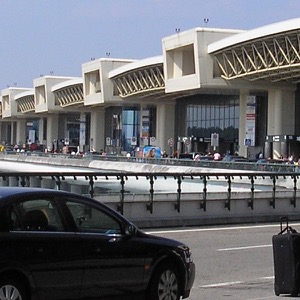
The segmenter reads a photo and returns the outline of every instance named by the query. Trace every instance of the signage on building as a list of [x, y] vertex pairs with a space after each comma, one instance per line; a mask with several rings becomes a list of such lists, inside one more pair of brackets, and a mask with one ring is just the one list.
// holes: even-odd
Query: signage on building
[[149, 136], [150, 125], [150, 121], [149, 110], [142, 110], [141, 115], [142, 113], [142, 138], [148, 138]]
[[156, 137], [152, 136], [150, 138], [150, 145], [155, 146], [156, 144]]
[[251, 146], [252, 142], [251, 139], [244, 139], [244, 145], [247, 146]]
[[132, 137], [131, 140], [131, 144], [132, 146], [136, 146], [137, 144], [137, 138], [136, 137]]
[[173, 138], [169, 138], [168, 141], [168, 143], [169, 147], [173, 147], [174, 143], [174, 142]]
[[216, 147], [220, 146], [219, 145], [219, 134], [215, 133], [212, 133], [211, 136], [211, 146]]
[[267, 135], [266, 138], [266, 142], [285, 142], [300, 141], [300, 136], [292, 135]]
[[246, 102], [246, 110], [245, 135], [245, 139], [244, 144], [247, 146], [255, 146], [255, 137], [256, 117], [256, 97], [254, 96], [248, 96]]

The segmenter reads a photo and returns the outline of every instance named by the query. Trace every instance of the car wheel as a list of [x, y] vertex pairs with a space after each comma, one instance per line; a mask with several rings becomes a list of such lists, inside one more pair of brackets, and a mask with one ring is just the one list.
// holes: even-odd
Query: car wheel
[[156, 270], [151, 281], [147, 295], [147, 298], [153, 300], [180, 300], [180, 295], [179, 276], [177, 270], [173, 267], [169, 265], [163, 265]]
[[0, 300], [28, 300], [26, 290], [23, 284], [20, 282], [14, 279], [6, 278], [8, 279], [0, 280]]

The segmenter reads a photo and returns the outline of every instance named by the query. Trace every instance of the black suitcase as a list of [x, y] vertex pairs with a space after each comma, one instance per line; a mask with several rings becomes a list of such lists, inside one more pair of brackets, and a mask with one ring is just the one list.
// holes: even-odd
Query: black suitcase
[[[280, 219], [280, 227], [281, 229], [278, 235], [274, 235], [272, 238], [273, 249], [274, 267], [274, 273], [275, 277], [274, 286], [275, 293], [278, 297], [281, 294], [289, 294], [292, 296], [297, 296], [300, 292], [300, 267], [300, 233], [297, 233], [293, 228], [288, 225], [288, 219], [289, 218], [285, 217]], [[283, 228], [283, 222], [287, 222], [285, 228]]]

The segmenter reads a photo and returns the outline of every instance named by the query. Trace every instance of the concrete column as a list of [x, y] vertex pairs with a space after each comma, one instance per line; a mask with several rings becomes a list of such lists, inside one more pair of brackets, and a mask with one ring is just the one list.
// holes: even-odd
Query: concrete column
[[295, 104], [295, 95], [294, 91], [276, 90], [269, 90], [268, 103], [268, 128], [267, 126], [268, 135], [294, 135], [295, 116], [294, 112]]
[[40, 118], [38, 124], [39, 128], [39, 132], [38, 139], [41, 145], [42, 144], [44, 143], [43, 137], [44, 127], [44, 119], [42, 118]]
[[174, 141], [175, 140], [174, 136], [175, 132], [175, 103], [161, 103], [157, 105], [157, 117], [156, 132], [156, 136], [157, 146], [162, 147], [160, 148], [164, 151], [165, 149], [168, 153], [168, 139], [172, 137]]
[[[295, 117], [294, 111], [295, 105], [295, 92], [292, 90], [269, 90], [268, 101], [268, 116], [267, 135], [294, 135]], [[277, 158], [281, 155], [288, 156], [288, 146], [286, 142], [273, 142], [273, 158]]]
[[98, 110], [91, 112], [90, 136], [90, 145], [91, 149], [94, 148], [94, 150], [98, 151], [105, 148], [105, 111], [104, 109], [102, 110]]
[[244, 144], [244, 141], [246, 133], [246, 116], [247, 100], [247, 96], [249, 96], [249, 90], [241, 90], [240, 93], [240, 107], [239, 126], [239, 152], [238, 150], [239, 155], [247, 157], [247, 148]]
[[270, 142], [265, 142], [265, 146], [264, 151], [265, 158], [269, 158], [272, 157], [272, 143]]
[[[282, 133], [282, 109], [283, 105], [282, 96], [282, 91], [280, 90], [271, 90], [270, 92], [269, 90], [268, 107], [268, 135], [281, 135]], [[281, 143], [279, 142], [273, 142], [273, 149], [271, 157], [275, 159], [280, 157], [281, 153]]]
[[83, 113], [80, 113], [80, 125], [79, 142], [79, 150], [82, 151], [87, 150], [86, 148], [85, 150], [86, 140], [86, 115], [83, 111]]
[[280, 157], [282, 149], [281, 147], [281, 143], [279, 142], [273, 142], [273, 152], [272, 154], [274, 159], [278, 159]]
[[57, 140], [58, 138], [58, 126], [59, 120], [58, 115], [56, 115], [52, 114], [52, 115], [47, 116], [47, 148], [53, 149], [52, 148], [52, 143], [54, 139]]
[[[17, 122], [13, 121], [9, 123], [12, 125], [11, 126], [11, 130], [9, 143], [12, 144], [14, 144], [16, 141], [17, 124]], [[26, 143], [26, 141], [23, 142]]]
[[16, 143], [18, 144], [22, 144], [27, 143], [26, 136], [26, 120], [24, 119], [20, 119], [15, 123], [17, 123], [16, 132]]
[[281, 155], [285, 158], [287, 158], [289, 154], [288, 153], [288, 143], [286, 142], [281, 142]]

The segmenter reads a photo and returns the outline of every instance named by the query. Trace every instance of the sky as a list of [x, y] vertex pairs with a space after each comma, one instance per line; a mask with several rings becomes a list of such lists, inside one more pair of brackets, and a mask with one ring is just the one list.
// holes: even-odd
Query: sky
[[70, 76], [81, 77], [81, 66], [92, 59], [96, 59], [104, 57], [130, 59], [142, 59], [162, 54], [162, 39], [175, 33], [176, 28], [183, 31], [198, 27], [203, 27], [247, 30], [282, 21], [300, 17], [300, 0], [0, 0], [0, 91], [10, 86], [33, 88], [33, 80], [43, 75]]

